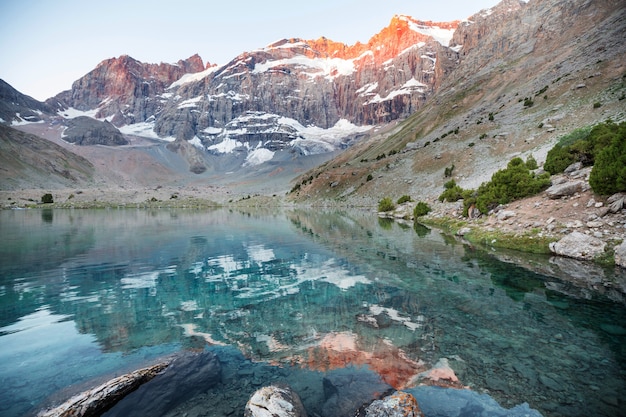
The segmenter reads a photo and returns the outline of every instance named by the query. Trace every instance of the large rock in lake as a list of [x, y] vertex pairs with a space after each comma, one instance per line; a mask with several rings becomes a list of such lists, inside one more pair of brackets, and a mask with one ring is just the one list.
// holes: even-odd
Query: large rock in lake
[[365, 410], [365, 417], [423, 417], [424, 415], [421, 411], [414, 396], [405, 392], [399, 391], [381, 400], [377, 400], [371, 403]]
[[271, 417], [275, 416], [286, 417], [307, 417], [306, 411], [297, 393], [287, 386], [282, 386], [272, 385], [257, 390], [252, 396], [246, 405], [244, 412], [244, 417]]
[[100, 121], [87, 116], [80, 116], [67, 121], [68, 127], [63, 134], [63, 139], [68, 142], [74, 143], [78, 145], [107, 145], [111, 146], [124, 145], [128, 144], [128, 142], [117, 128], [107, 121]]
[[184, 402], [221, 382], [221, 374], [222, 370], [220, 362], [217, 356], [210, 352], [206, 351], [198, 353], [188, 352], [176, 358], [164, 372], [141, 386], [135, 391], [127, 396], [107, 413], [107, 417], [120, 416], [160, 416], [165, 415]]
[[392, 387], [384, 382], [376, 373], [364, 370], [349, 368], [338, 370], [324, 377], [323, 384], [326, 400], [322, 409], [322, 417], [342, 417], [354, 415], [357, 410], [365, 404], [380, 398], [389, 392], [392, 392]]
[[550, 243], [549, 247], [552, 252], [558, 255], [584, 260], [591, 260], [604, 253], [606, 243], [599, 239], [579, 232], [573, 232], [557, 242]]

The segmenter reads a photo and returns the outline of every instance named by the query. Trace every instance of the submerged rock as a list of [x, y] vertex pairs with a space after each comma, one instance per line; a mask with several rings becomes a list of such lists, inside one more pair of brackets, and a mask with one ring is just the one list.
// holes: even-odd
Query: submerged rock
[[365, 404], [380, 398], [388, 392], [392, 391], [392, 387], [381, 380], [379, 376], [372, 372], [363, 371], [347, 368], [330, 374], [324, 378], [323, 382], [324, 392], [326, 400], [322, 409], [322, 417], [342, 417], [354, 415], [357, 410]]
[[493, 417], [542, 417], [541, 413], [533, 409], [532, 410], [526, 402], [510, 409], [506, 409], [501, 406], [492, 398], [486, 394], [480, 394], [467, 389], [444, 388], [427, 386], [418, 386], [404, 391], [414, 396], [417, 401], [422, 412], [429, 417], [459, 417], [470, 416]]
[[550, 243], [549, 247], [552, 252], [558, 255], [584, 260], [591, 260], [604, 253], [606, 243], [599, 239], [579, 232], [573, 232], [557, 242]]
[[285, 417], [307, 417], [306, 411], [297, 393], [288, 386], [282, 386], [272, 385], [257, 390], [252, 396], [246, 405], [244, 413], [244, 417], [272, 417], [276, 416]]
[[445, 387], [453, 387], [462, 388], [463, 386], [460, 382], [453, 369], [451, 368], [447, 358], [440, 358], [431, 369], [416, 376], [412, 383], [420, 383], [430, 385], [435, 385]]

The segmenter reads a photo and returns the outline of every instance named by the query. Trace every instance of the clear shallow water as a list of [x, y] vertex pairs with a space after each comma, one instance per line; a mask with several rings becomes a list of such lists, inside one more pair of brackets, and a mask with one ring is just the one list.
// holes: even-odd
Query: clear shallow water
[[[167, 413], [177, 415], [200, 408], [213, 410], [211, 415], [241, 415], [249, 394], [269, 381], [285, 381], [296, 388], [310, 412], [320, 413], [323, 396], [323, 376], [349, 369], [368, 369], [394, 387], [404, 387], [413, 376], [446, 357], [462, 382], [479, 392], [487, 392], [507, 408], [525, 401], [545, 415], [618, 415], [625, 406], [626, 311], [622, 293], [609, 285], [580, 285], [581, 275], [597, 282], [601, 279], [624, 282], [623, 274], [540, 257], [515, 259], [520, 266], [486, 252], [463, 245], [432, 230], [388, 222], [369, 213], [318, 213], [301, 211], [245, 213], [227, 211], [143, 210], [31, 210], [0, 212], [0, 415], [19, 416], [107, 379], [179, 351], [205, 349], [218, 355], [223, 370], [220, 382], [172, 405]], [[110, 415], [124, 415], [123, 404]]]

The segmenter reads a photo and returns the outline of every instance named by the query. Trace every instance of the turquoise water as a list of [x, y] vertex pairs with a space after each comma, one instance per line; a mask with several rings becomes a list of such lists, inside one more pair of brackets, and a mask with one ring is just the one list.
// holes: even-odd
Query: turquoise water
[[[269, 381], [285, 381], [298, 390], [311, 415], [322, 411], [324, 376], [344, 370], [368, 370], [396, 388], [409, 385], [412, 377], [446, 357], [462, 383], [480, 393], [487, 393], [507, 409], [525, 401], [546, 416], [619, 416], [625, 402], [626, 310], [624, 301], [625, 273], [547, 257], [522, 257], [472, 248], [431, 229], [380, 220], [371, 213], [284, 211], [237, 212], [224, 209], [212, 211], [172, 210], [21, 210], [0, 212], [0, 415], [19, 416], [60, 401], [99, 382], [182, 351], [207, 351], [218, 356], [223, 371], [220, 380], [196, 394], [183, 396], [163, 414], [182, 415], [203, 407], [212, 410], [209, 415], [241, 415], [249, 394]], [[123, 416], [124, 404], [109, 413]]]

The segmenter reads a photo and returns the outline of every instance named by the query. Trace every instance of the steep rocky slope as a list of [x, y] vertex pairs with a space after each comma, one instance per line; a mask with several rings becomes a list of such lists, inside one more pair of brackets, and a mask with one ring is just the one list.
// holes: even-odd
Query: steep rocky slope
[[0, 190], [19, 190], [26, 187], [30, 188], [37, 187], [41, 189], [70, 187], [71, 186], [88, 185], [92, 182], [94, 171], [93, 165], [86, 159], [77, 155], [50, 141], [0, 124]]
[[626, 49], [623, 39], [626, 28], [626, 10], [619, 1], [566, 1], [558, 0], [522, 2], [514, 0], [505, 0], [493, 9], [481, 12], [461, 23], [450, 44], [459, 50], [459, 64], [443, 81], [442, 85], [424, 106], [400, 124], [356, 145], [325, 165], [303, 175], [293, 183], [300, 189], [290, 195], [297, 201], [337, 200], [357, 205], [374, 205], [383, 195], [396, 198], [407, 193], [417, 199], [431, 200], [440, 194], [446, 181], [444, 170], [453, 166], [453, 177], [463, 188], [472, 188], [489, 179], [492, 173], [504, 167], [512, 157], [533, 155], [541, 164], [548, 149], [563, 135], [576, 128], [611, 118], [616, 121], [626, 119], [626, 64], [623, 59]]
[[202, 71], [204, 68], [202, 60], [198, 54], [174, 64], [161, 63], [157, 64], [142, 63], [126, 55], [118, 58], [113, 58], [102, 61], [95, 69], [73, 83], [71, 90], [65, 91], [46, 101], [48, 105], [62, 112], [70, 108], [81, 111], [87, 111], [96, 110], [92, 116], [99, 119], [106, 118], [117, 126], [141, 122], [161, 111], [162, 103], [156, 97], [163, 92], [166, 88], [185, 74]]
[[31, 122], [38, 122], [42, 120], [42, 115], [46, 113], [50, 114], [54, 111], [51, 107], [19, 92], [3, 80], [0, 79], [0, 122], [5, 124]]

